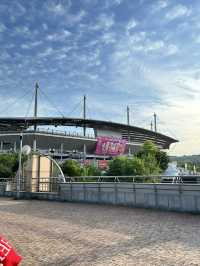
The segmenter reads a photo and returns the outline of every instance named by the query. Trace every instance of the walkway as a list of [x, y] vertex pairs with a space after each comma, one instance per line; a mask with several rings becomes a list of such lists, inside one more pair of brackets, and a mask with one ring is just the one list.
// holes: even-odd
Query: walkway
[[3, 234], [23, 257], [23, 261], [22, 266], [39, 266], [43, 265], [54, 266], [85, 265], [83, 266], [118, 265], [181, 265], [200, 265], [200, 217], [197, 215], [181, 214], [123, 207], [88, 205], [89, 204], [67, 203], [36, 201], [17, 201], [4, 198], [0, 198], [0, 234]]

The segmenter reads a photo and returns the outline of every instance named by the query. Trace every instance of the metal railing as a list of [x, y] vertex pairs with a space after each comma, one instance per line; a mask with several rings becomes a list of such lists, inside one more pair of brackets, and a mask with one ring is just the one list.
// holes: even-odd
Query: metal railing
[[[41, 128], [37, 128], [37, 133], [42, 133], [54, 135], [59, 135], [73, 137], [77, 137], [85, 139], [85, 138], [94, 139], [95, 139], [95, 136], [91, 134], [86, 134], [86, 136], [85, 136], [82, 134], [78, 132], [70, 132], [52, 129]], [[31, 133], [34, 132], [32, 129], [28, 129], [28, 130], [24, 132], [26, 133], [27, 132]]]
[[161, 183], [184, 184], [191, 184], [200, 183], [200, 176], [198, 175], [184, 175], [174, 176], [154, 175], [151, 175], [147, 176], [81, 176], [69, 177], [65, 177], [66, 182], [122, 182], [143, 183]]
[[[59, 185], [62, 183], [117, 183], [127, 183], [160, 184], [200, 184], [200, 175], [174, 176], [152, 175], [150, 176], [87, 176], [65, 177], [54, 177], [26, 178], [22, 177], [20, 184], [20, 191], [31, 192], [44, 192], [48, 193], [51, 192], [58, 193], [59, 189]], [[17, 191], [17, 177], [13, 178], [0, 178], [0, 191]]]
[[[58, 192], [59, 188], [59, 184], [60, 182], [64, 182], [66, 181], [62, 178], [52, 177], [48, 178], [22, 178], [22, 180], [20, 182], [20, 191], [33, 192]], [[3, 191], [17, 191], [17, 178], [0, 178], [0, 190]]]

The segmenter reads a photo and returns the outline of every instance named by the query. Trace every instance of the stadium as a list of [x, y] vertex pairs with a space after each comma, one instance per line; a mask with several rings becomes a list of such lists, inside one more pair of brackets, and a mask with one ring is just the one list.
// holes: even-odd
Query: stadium
[[[130, 155], [136, 153], [147, 140], [154, 142], [159, 149], [169, 149], [171, 144], [177, 142], [177, 140], [173, 138], [160, 133], [156, 132], [156, 123], [154, 129], [150, 130], [130, 125], [129, 120], [129, 111], [127, 107], [127, 124], [113, 122], [100, 120], [88, 119], [86, 117], [86, 97], [84, 96], [83, 118], [59, 117], [38, 117], [37, 112], [38, 106], [38, 91], [39, 87], [37, 83], [35, 89], [34, 112], [33, 117], [8, 117], [0, 118], [0, 152], [11, 152], [19, 150], [20, 140], [21, 135], [23, 139], [23, 145], [29, 145], [34, 151], [38, 151], [44, 154], [50, 154], [55, 158], [63, 160], [69, 158], [83, 160], [90, 160], [94, 159], [99, 160], [108, 160], [117, 155]], [[63, 127], [65, 131], [59, 129]]]

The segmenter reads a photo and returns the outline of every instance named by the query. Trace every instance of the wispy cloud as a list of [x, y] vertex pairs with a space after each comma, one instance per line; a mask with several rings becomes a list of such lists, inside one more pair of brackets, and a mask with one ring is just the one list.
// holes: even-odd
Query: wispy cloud
[[46, 39], [50, 41], [62, 41], [69, 37], [69, 35], [70, 37], [72, 33], [70, 31], [66, 30], [62, 30], [61, 32], [57, 32], [52, 34], [47, 35]]
[[5, 31], [6, 30], [6, 26], [2, 23], [0, 23], [0, 31], [1, 33]]
[[90, 27], [90, 29], [95, 30], [109, 30], [114, 24], [114, 19], [113, 14], [111, 17], [109, 14], [109, 16], [105, 14], [101, 14], [97, 19], [96, 23]]
[[169, 4], [168, 0], [159, 0], [161, 1], [157, 1], [152, 5], [151, 10], [151, 12], [154, 13], [166, 8], [166, 6], [167, 8]]
[[65, 1], [65, 4], [60, 3], [62, 2], [50, 1], [48, 1], [44, 4], [46, 5], [46, 9], [51, 13], [54, 15], [58, 16], [62, 16], [66, 14], [69, 10], [71, 6], [71, 1]]
[[186, 6], [180, 4], [175, 6], [172, 9], [167, 12], [165, 18], [170, 21], [183, 17], [186, 17], [190, 15], [191, 13], [191, 9]]

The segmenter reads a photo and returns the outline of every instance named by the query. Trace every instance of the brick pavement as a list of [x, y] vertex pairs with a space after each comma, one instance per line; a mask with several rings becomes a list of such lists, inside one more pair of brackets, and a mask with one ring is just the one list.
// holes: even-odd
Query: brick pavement
[[200, 265], [200, 216], [196, 215], [172, 213], [141, 209], [137, 209], [125, 207], [92, 205], [86, 204], [39, 201], [26, 201], [22, 200], [18, 201], [6, 198], [0, 198], [0, 234], [3, 234], [23, 257], [23, 261], [20, 266], [30, 266], [79, 265], [90, 266], [111, 265], [168, 265]]

